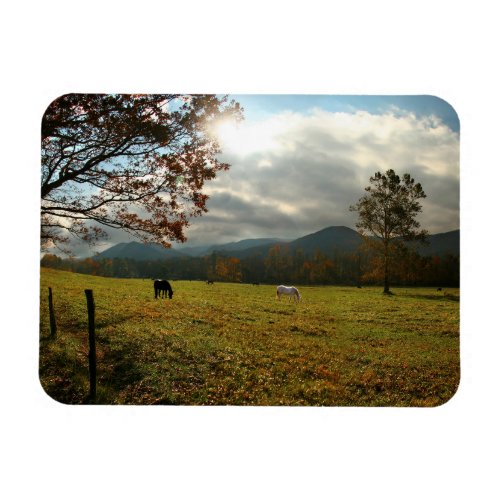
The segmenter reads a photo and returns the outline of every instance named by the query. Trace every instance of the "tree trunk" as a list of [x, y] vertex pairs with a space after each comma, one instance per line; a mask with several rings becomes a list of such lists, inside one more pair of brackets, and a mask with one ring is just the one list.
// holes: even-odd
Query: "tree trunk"
[[383, 293], [385, 294], [389, 294], [390, 293], [389, 286], [389, 252], [388, 243], [384, 241], [384, 289]]
[[48, 298], [49, 306], [50, 330], [51, 339], [52, 338], [56, 338], [57, 334], [57, 327], [53, 303], [52, 288], [50, 287], [48, 288], [49, 292]]
[[87, 302], [88, 318], [89, 346], [89, 352], [88, 356], [89, 362], [89, 402], [94, 403], [96, 398], [96, 352], [95, 329], [95, 307], [93, 295], [93, 291], [90, 289], [86, 289], [85, 292]]

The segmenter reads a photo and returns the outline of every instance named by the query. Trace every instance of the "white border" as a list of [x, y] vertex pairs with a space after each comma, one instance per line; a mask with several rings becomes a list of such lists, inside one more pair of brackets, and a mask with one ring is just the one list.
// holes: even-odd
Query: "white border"
[[[395, 2], [255, 2], [243, 4], [225, 1], [164, 3], [88, 2], [84, 5], [50, 1], [17, 3], [1, 8], [7, 29], [0, 34], [4, 54], [2, 131], [3, 173], [3, 262], [7, 279], [1, 290], [2, 311], [7, 313], [1, 370], [3, 412], [2, 451], [4, 479], [0, 488], [6, 499], [34, 495], [40, 498], [127, 498], [167, 496], [178, 498], [315, 498], [333, 495], [343, 498], [407, 498], [492, 497], [500, 490], [489, 451], [498, 451], [498, 339], [495, 312], [496, 224], [490, 223], [498, 182], [498, 76], [493, 70], [499, 38], [495, 13], [488, 2], [477, 1], [471, 10], [452, 2], [422, 1], [411, 6]], [[461, 343], [462, 381], [458, 394], [448, 403], [436, 409], [254, 408], [215, 408], [69, 407], [52, 402], [39, 388], [37, 373], [38, 261], [38, 207], [39, 124], [44, 108], [52, 99], [65, 92], [139, 91], [150, 92], [174, 91], [191, 92], [370, 94], [434, 94], [454, 106], [461, 120], [461, 230], [462, 238]]]

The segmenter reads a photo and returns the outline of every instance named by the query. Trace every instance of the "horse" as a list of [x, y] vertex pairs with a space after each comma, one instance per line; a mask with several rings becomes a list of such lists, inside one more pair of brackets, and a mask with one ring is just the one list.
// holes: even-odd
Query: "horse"
[[293, 296], [294, 301], [300, 302], [299, 301], [301, 300], [301, 296], [297, 288], [292, 286], [290, 287], [282, 285], [281, 285], [277, 287], [276, 292], [276, 297], [279, 301], [281, 299], [281, 295], [288, 295], [290, 301]]
[[166, 292], [168, 292], [169, 299], [172, 299], [173, 293], [173, 292], [172, 288], [170, 284], [167, 280], [155, 279], [154, 281], [154, 285], [155, 299], [161, 297], [165, 297]]

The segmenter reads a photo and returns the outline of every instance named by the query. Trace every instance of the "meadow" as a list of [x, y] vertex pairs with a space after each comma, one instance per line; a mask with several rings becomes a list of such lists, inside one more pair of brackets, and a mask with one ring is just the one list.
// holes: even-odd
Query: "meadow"
[[[97, 371], [97, 404], [178, 405], [365, 406], [432, 407], [446, 403], [457, 390], [460, 377], [459, 336], [459, 289], [438, 291], [434, 288], [393, 288], [394, 295], [383, 295], [381, 287], [299, 286], [303, 301], [297, 303], [275, 299], [275, 286], [216, 282], [213, 286], [201, 281], [172, 281], [173, 299], [154, 299], [152, 280], [106, 278], [41, 268], [39, 373], [41, 385], [47, 394], [57, 401], [68, 404], [88, 404], [88, 345], [87, 312], [84, 289], [93, 289], [96, 311]], [[58, 332], [55, 340], [49, 337], [48, 287], [52, 287]]]

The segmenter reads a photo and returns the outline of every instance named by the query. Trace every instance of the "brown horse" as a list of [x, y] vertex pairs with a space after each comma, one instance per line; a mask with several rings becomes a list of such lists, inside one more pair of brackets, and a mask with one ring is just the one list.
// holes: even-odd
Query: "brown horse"
[[165, 297], [166, 292], [168, 293], [169, 299], [172, 299], [173, 293], [173, 292], [172, 288], [170, 284], [167, 280], [163, 280], [158, 279], [154, 280], [154, 285], [155, 299], [161, 297]]

